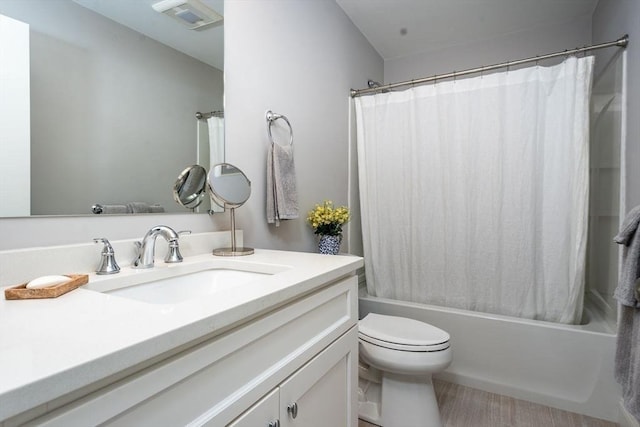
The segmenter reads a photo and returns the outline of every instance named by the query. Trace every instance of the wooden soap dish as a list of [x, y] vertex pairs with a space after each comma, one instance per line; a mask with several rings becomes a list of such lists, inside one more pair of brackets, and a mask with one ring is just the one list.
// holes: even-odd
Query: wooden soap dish
[[28, 299], [54, 298], [73, 290], [84, 284], [88, 283], [88, 275], [84, 274], [80, 275], [74, 274], [65, 275], [73, 280], [48, 287], [33, 289], [26, 289], [27, 282], [18, 286], [7, 288], [5, 290], [5, 299], [9, 300]]

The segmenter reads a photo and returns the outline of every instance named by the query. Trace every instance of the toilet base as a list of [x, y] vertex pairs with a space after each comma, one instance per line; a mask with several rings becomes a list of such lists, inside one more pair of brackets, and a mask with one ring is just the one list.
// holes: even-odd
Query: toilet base
[[401, 375], [384, 372], [382, 376], [382, 384], [370, 384], [369, 389], [360, 387], [362, 394], [359, 400], [359, 418], [383, 427], [441, 427], [442, 425], [435, 393], [430, 375], [417, 377]]
[[441, 427], [441, 421], [435, 393], [432, 382], [431, 376], [413, 377], [388, 373], [384, 373], [382, 381], [382, 395], [381, 418], [384, 427]]
[[376, 381], [374, 381], [359, 376], [358, 397], [358, 418], [376, 425], [381, 425], [382, 422], [380, 414], [381, 398], [381, 378]]

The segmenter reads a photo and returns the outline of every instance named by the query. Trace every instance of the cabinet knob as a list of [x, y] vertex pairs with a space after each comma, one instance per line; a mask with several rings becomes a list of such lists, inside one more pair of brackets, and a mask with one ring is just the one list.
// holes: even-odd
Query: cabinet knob
[[280, 427], [280, 423], [279, 420], [277, 420], [269, 422], [268, 427]]
[[294, 402], [294, 403], [288, 405], [287, 407], [287, 411], [291, 416], [291, 417], [295, 419], [297, 416], [298, 411], [298, 407], [297, 403]]

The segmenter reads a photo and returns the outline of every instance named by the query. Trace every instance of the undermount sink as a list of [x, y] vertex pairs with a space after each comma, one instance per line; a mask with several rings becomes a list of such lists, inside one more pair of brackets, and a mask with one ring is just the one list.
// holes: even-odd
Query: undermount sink
[[102, 292], [107, 294], [154, 304], [172, 304], [210, 295], [230, 289], [240, 289], [245, 285], [270, 275], [270, 273], [255, 272], [221, 268], [210, 269], [144, 283], [110, 290]]

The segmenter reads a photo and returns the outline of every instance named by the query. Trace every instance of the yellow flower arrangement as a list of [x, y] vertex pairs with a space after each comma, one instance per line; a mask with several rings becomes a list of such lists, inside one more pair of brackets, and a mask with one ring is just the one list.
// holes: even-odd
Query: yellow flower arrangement
[[342, 225], [350, 220], [350, 213], [348, 208], [344, 206], [334, 208], [332, 201], [325, 200], [322, 204], [317, 204], [314, 209], [308, 212], [307, 220], [314, 229], [314, 234], [338, 236], [342, 234]]

